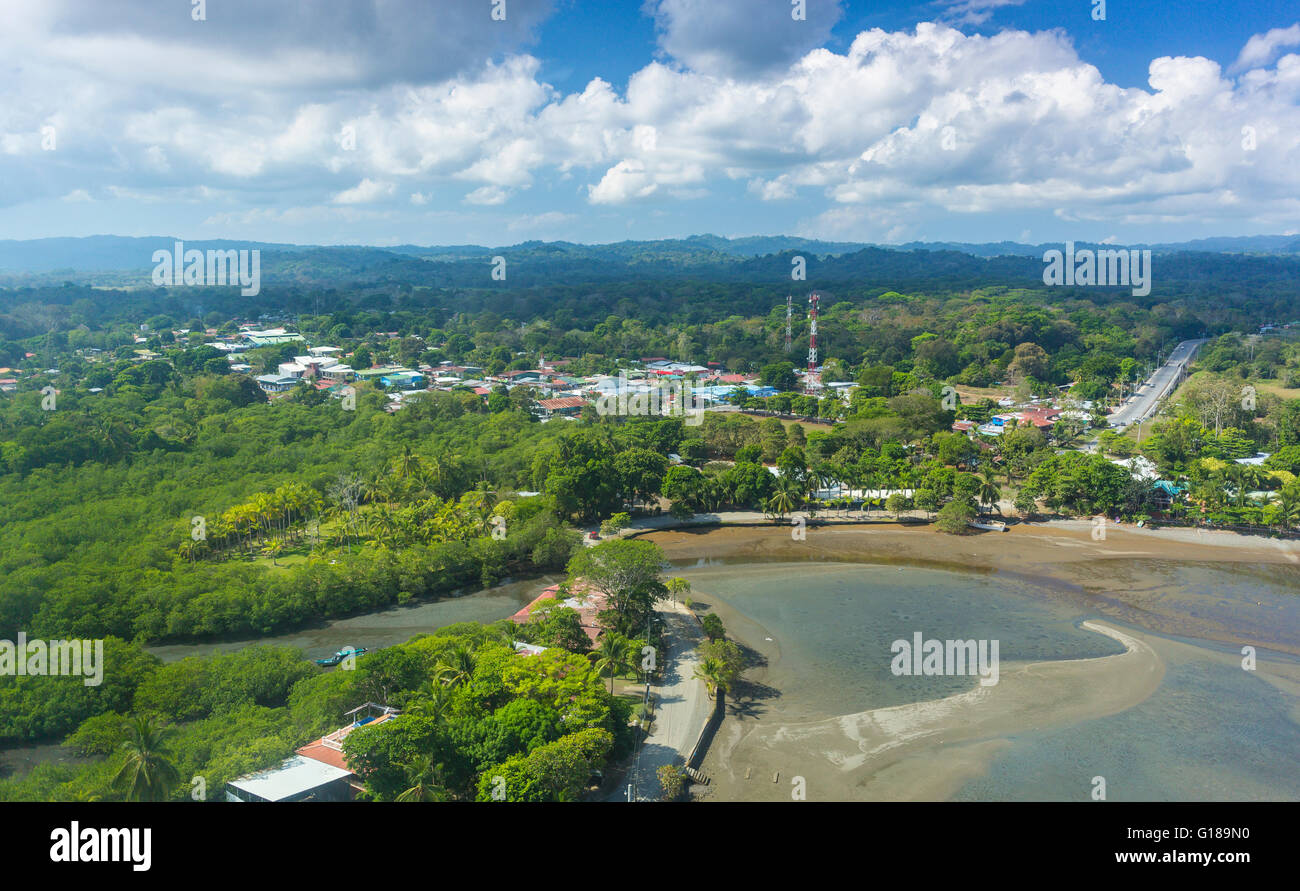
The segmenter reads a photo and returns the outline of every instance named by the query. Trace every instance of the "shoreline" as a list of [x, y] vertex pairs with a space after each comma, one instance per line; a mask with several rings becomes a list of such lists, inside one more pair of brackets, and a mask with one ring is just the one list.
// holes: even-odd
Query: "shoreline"
[[1056, 521], [1050, 524], [1021, 524], [1005, 531], [952, 536], [927, 526], [900, 523], [840, 524], [807, 527], [806, 540], [793, 540], [790, 526], [708, 526], [640, 532], [639, 537], [657, 543], [677, 569], [717, 562], [842, 562], [913, 566], [969, 573], [1000, 575], [1031, 583], [1045, 599], [1066, 604], [1079, 611], [1170, 637], [1189, 638], [1235, 647], [1250, 645], [1300, 658], [1300, 596], [1281, 603], [1227, 601], [1213, 594], [1179, 590], [1170, 579], [1181, 568], [1216, 568], [1243, 574], [1255, 573], [1264, 581], [1293, 585], [1300, 595], [1300, 542], [1256, 539], [1228, 532], [1199, 534], [1191, 529], [1149, 530], [1129, 526], [1108, 527], [1106, 541], [1092, 540], [1092, 524], [1085, 521]]
[[[991, 537], [1037, 548], [1052, 544], [1069, 548], [1081, 544], [1095, 550], [1085, 557], [1077, 552], [1060, 551], [1060, 557], [1083, 559], [1134, 556], [1219, 562], [1271, 562], [1300, 566], [1300, 540], [1245, 535], [1234, 531], [1181, 527], [1140, 527], [1130, 524], [1105, 526], [1105, 540], [1094, 540], [1092, 521], [1064, 519], [1021, 523], [1008, 526], [1005, 532], [971, 531], [963, 535], [950, 535], [939, 531], [933, 524], [915, 519], [898, 521], [816, 516], [807, 523], [807, 541], [793, 543], [813, 546], [813, 536], [850, 532], [885, 536], [902, 534], [922, 537], [931, 544], [930, 553], [940, 555], [957, 545], [972, 544], [991, 557], [997, 555], [997, 546], [987, 548], [979, 542]], [[698, 536], [742, 530], [747, 537], [766, 530], [788, 538], [792, 527], [789, 520], [775, 521], [750, 512], [723, 512], [681, 521], [661, 517], [624, 530], [624, 536], [652, 539], [663, 545], [665, 540], [683, 541], [673, 536]]]

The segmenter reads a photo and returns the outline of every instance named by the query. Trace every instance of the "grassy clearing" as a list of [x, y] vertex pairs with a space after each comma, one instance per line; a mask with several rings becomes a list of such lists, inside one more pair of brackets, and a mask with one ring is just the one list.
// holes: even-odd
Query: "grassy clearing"
[[256, 557], [251, 561], [257, 565], [274, 570], [285, 570], [294, 566], [306, 564], [309, 558], [305, 552], [287, 552], [274, 558], [274, 563], [271, 556], [262, 556]]
[[1274, 381], [1261, 381], [1253, 384], [1262, 393], [1269, 393], [1285, 400], [1289, 400], [1300, 398], [1300, 388], [1287, 388]]

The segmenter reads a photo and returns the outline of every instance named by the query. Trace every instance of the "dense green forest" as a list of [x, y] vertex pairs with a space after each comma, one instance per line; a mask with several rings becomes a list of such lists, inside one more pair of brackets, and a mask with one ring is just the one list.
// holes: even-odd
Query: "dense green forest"
[[[48, 767], [0, 784], [3, 798], [128, 797], [142, 793], [117, 778], [139, 751], [167, 747], [179, 772], [165, 797], [185, 797], [189, 775], [215, 784], [267, 763], [336, 725], [342, 710], [368, 698], [402, 706], [413, 717], [359, 736], [350, 754], [366, 765], [373, 797], [483, 798], [486, 771], [507, 772], [520, 798], [565, 799], [628, 744], [626, 707], [604, 690], [598, 665], [618, 666], [643, 617], [634, 604], [606, 624], [611, 652], [593, 655], [573, 616], [558, 610], [533, 627], [459, 626], [359, 660], [357, 672], [323, 673], [295, 652], [263, 648], [162, 666], [142, 648], [149, 642], [261, 636], [326, 618], [475, 590], [507, 577], [562, 570], [589, 576], [581, 532], [641, 512], [758, 511], [779, 520], [796, 510], [932, 519], [956, 533], [976, 514], [1091, 515], [1204, 522], [1290, 535], [1300, 523], [1300, 348], [1287, 330], [1251, 333], [1297, 317], [1295, 258], [1167, 254], [1150, 297], [1134, 298], [1125, 289], [1043, 289], [1036, 259], [867, 250], [809, 261], [809, 283], [823, 291], [819, 327], [823, 380], [855, 383], [849, 399], [800, 394], [794, 369], [807, 345], [808, 320], [798, 299], [791, 354], [784, 344], [790, 256], [730, 257], [683, 265], [680, 253], [629, 253], [612, 272], [567, 274], [597, 261], [588, 252], [531, 245], [512, 258], [508, 282], [492, 284], [482, 262], [381, 253], [370, 270], [352, 252], [299, 251], [280, 261], [257, 299], [226, 288], [105, 290], [77, 284], [0, 289], [0, 366], [19, 383], [0, 397], [0, 636], [106, 638], [105, 684], [89, 689], [73, 678], [0, 677], [0, 741], [65, 738], [94, 761], [82, 768]], [[486, 399], [464, 388], [430, 392], [392, 413], [379, 386], [359, 383], [355, 411], [307, 386], [271, 402], [249, 375], [234, 374], [204, 329], [232, 335], [243, 321], [291, 326], [312, 344], [340, 346], [354, 365], [465, 362], [494, 375], [562, 358], [567, 376], [607, 373], [655, 355], [758, 377], [776, 396], [734, 395], [736, 411], [708, 412], [698, 427], [676, 418], [603, 418], [589, 405], [576, 420], [539, 423], [534, 390], [497, 386]], [[1141, 437], [1089, 431], [1180, 340], [1208, 335], [1191, 379]], [[1001, 394], [1063, 400], [1083, 410], [1045, 430], [1019, 426], [985, 441], [952, 431], [953, 420], [988, 421]], [[1185, 493], [1166, 510], [1154, 504], [1152, 488], [1112, 460], [1141, 454]], [[254, 374], [274, 369], [302, 344], [249, 350]], [[511, 639], [543, 642], [557, 652], [524, 660], [509, 656]], [[353, 284], [323, 286], [337, 266]]]

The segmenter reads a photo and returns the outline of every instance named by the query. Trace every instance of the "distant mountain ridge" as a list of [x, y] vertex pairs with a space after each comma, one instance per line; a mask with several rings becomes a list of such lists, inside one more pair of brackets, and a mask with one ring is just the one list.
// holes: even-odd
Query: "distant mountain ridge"
[[[798, 253], [819, 257], [841, 257], [869, 250], [897, 252], [950, 252], [983, 259], [1003, 257], [1040, 258], [1045, 250], [1061, 247], [1059, 242], [1031, 245], [1007, 241], [991, 243], [917, 242], [895, 245], [827, 241], [790, 236], [756, 236], [729, 238], [707, 234], [684, 238], [589, 245], [570, 242], [529, 241], [510, 246], [491, 247], [479, 245], [427, 246], [305, 245], [237, 240], [181, 239], [171, 236], [132, 237], [107, 235], [0, 241], [0, 272], [15, 274], [81, 274], [97, 272], [140, 272], [152, 270], [154, 250], [171, 250], [178, 239], [184, 241], [187, 249], [208, 250], [256, 249], [269, 253], [323, 261], [330, 257], [347, 268], [402, 265], [404, 260], [449, 263], [489, 259], [495, 255], [538, 258], [547, 257], [568, 261], [612, 261], [644, 267], [667, 266], [680, 270], [712, 265], [726, 266], [753, 259]], [[1266, 236], [1218, 237], [1174, 243], [1120, 245], [1078, 242], [1077, 247], [1149, 249], [1159, 254], [1184, 252], [1300, 255], [1300, 236], [1272, 235]]]

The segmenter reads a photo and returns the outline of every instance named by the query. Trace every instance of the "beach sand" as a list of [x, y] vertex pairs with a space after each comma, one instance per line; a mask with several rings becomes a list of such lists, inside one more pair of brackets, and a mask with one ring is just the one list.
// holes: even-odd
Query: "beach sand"
[[1164, 665], [1154, 649], [1139, 638], [1103, 624], [1089, 622], [1084, 627], [1118, 640], [1126, 648], [1123, 654], [1089, 659], [1003, 665], [1000, 682], [941, 699], [866, 711], [816, 722], [731, 722], [714, 743], [712, 776], [720, 797], [738, 797], [747, 800], [790, 800], [793, 778], [803, 777], [809, 800], [931, 800], [951, 797], [966, 780], [983, 772], [992, 757], [1005, 747], [1004, 734], [1054, 728], [1122, 711], [1151, 696], [1164, 676]]

